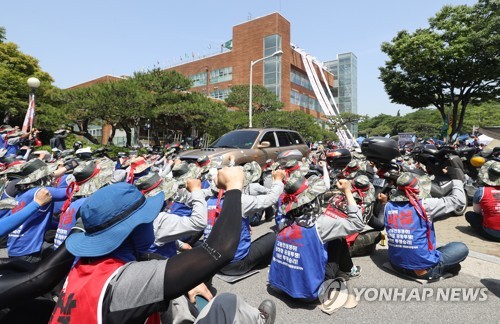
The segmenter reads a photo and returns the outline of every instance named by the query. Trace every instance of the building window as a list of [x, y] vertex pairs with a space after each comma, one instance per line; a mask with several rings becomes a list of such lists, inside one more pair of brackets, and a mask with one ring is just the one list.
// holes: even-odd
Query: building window
[[210, 92], [210, 97], [218, 99], [225, 100], [229, 95], [231, 91], [231, 89], [214, 89], [214, 91]]
[[[275, 93], [278, 99], [281, 100], [281, 56], [275, 56], [264, 60], [264, 87], [271, 91]], [[276, 34], [274, 35], [266, 36], [264, 39], [264, 57], [271, 55], [277, 51], [282, 50], [281, 43], [281, 36]]]
[[218, 83], [232, 80], [232, 67], [227, 67], [219, 69], [215, 70], [212, 70], [210, 76], [210, 84], [214, 84]]
[[207, 84], [207, 72], [202, 72], [204, 73], [201, 73], [189, 76], [189, 78], [193, 83], [193, 87], [206, 86]]
[[316, 98], [310, 97], [304, 94], [302, 94], [294, 90], [291, 90], [291, 95], [290, 100], [291, 104], [294, 104], [307, 109], [316, 111], [321, 112], [321, 108], [319, 102]]
[[291, 73], [291, 82], [298, 85], [313, 91], [312, 85], [311, 84], [307, 76], [297, 71], [292, 70]]
[[102, 129], [98, 128], [99, 129], [89, 129], [89, 133], [93, 136], [95, 137], [102, 136]]

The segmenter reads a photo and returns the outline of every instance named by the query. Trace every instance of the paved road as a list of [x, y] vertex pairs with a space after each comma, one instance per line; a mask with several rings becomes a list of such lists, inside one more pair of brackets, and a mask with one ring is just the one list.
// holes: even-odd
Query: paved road
[[[276, 323], [294, 324], [299, 323], [385, 323], [389, 322], [406, 323], [500, 323], [500, 264], [499, 251], [500, 243], [487, 242], [478, 237], [467, 234], [463, 217], [454, 217], [438, 221], [435, 225], [439, 244], [457, 240], [463, 241], [471, 247], [471, 256], [462, 263], [462, 271], [458, 276], [424, 286], [414, 281], [401, 278], [385, 270], [381, 265], [388, 260], [386, 247], [378, 246], [376, 251], [370, 256], [355, 258], [354, 263], [362, 267], [362, 276], [350, 281], [350, 287], [358, 289], [381, 288], [407, 288], [408, 294], [410, 289], [417, 288], [422, 296], [422, 289], [431, 288], [435, 297], [439, 289], [454, 288], [485, 288], [486, 300], [473, 302], [457, 301], [442, 302], [429, 297], [426, 301], [368, 301], [362, 298], [354, 309], [341, 309], [332, 315], [323, 314], [315, 305], [301, 304], [268, 290], [267, 283], [268, 268], [264, 268], [257, 274], [234, 284], [228, 284], [214, 277], [213, 283], [218, 292], [233, 292], [243, 297], [246, 301], [255, 306], [259, 305], [262, 300], [268, 298], [276, 302], [278, 310]], [[271, 223], [265, 223], [253, 228], [253, 239], [257, 238], [269, 231]], [[5, 257], [5, 250], [0, 250], [0, 257]]]
[[[358, 289], [383, 287], [388, 288], [407, 288], [408, 294], [410, 289], [417, 288], [422, 296], [422, 289], [431, 287], [435, 297], [441, 289], [452, 288], [483, 288], [487, 299], [483, 301], [468, 302], [462, 301], [436, 301], [436, 297], [430, 298], [425, 301], [402, 302], [401, 298], [397, 301], [377, 301], [369, 302], [362, 298], [357, 307], [350, 309], [341, 309], [332, 315], [323, 314], [315, 305], [300, 304], [276, 294], [268, 289], [267, 282], [268, 268], [264, 268], [257, 274], [234, 284], [228, 284], [216, 278], [212, 282], [219, 292], [232, 292], [244, 297], [247, 302], [256, 306], [264, 299], [269, 298], [275, 301], [278, 308], [277, 323], [329, 323], [333, 322], [342, 323], [385, 323], [389, 322], [404, 323], [467, 323], [471, 322], [494, 323], [500, 323], [500, 258], [477, 254], [481, 258], [469, 257], [462, 265], [462, 271], [458, 276], [423, 286], [415, 281], [404, 279], [386, 271], [382, 266], [387, 260], [387, 252], [386, 247], [377, 246], [377, 250], [370, 256], [355, 258], [354, 263], [362, 267], [362, 276], [350, 281], [350, 286]], [[460, 218], [455, 218], [440, 221], [436, 223], [439, 244], [455, 240], [464, 234], [457, 228]], [[270, 223], [265, 223], [253, 229], [253, 237], [256, 238], [269, 231]], [[492, 249], [498, 253], [500, 243], [483, 242], [481, 253]], [[475, 237], [463, 236], [464, 240], [467, 244], [481, 240]], [[479, 243], [470, 245], [481, 247]], [[368, 294], [368, 299], [373, 296]]]

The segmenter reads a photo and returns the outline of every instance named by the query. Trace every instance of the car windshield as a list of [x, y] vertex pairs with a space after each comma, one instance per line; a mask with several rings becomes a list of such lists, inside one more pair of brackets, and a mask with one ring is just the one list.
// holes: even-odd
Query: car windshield
[[258, 131], [247, 130], [249, 131], [236, 131], [228, 133], [224, 135], [214, 142], [210, 147], [215, 148], [234, 148], [247, 149], [251, 148], [255, 141], [259, 133]]

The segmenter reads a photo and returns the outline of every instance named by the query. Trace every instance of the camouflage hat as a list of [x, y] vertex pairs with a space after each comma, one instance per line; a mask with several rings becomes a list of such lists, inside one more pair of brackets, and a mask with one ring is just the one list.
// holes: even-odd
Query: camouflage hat
[[17, 201], [13, 198], [10, 197], [0, 200], [0, 210], [10, 210], [17, 206]]
[[21, 169], [24, 164], [25, 163], [17, 163], [19, 164], [14, 164], [3, 171], [0, 172], [0, 176], [7, 176], [7, 178], [21, 178], [22, 176], [20, 172], [21, 172]]
[[481, 180], [481, 181], [487, 185], [494, 186], [500, 186], [500, 162], [491, 160], [485, 163], [481, 168], [478, 175]]
[[244, 187], [248, 186], [251, 183], [253, 183], [259, 180], [262, 174], [262, 169], [259, 164], [255, 161], [254, 161], [246, 163], [243, 167], [243, 170], [245, 175], [244, 182]]
[[412, 187], [418, 189], [418, 195], [419, 199], [430, 198], [431, 183], [431, 179], [426, 175], [418, 176], [415, 174], [408, 172], [403, 172], [397, 179], [396, 186], [397, 184], [397, 189], [391, 194], [390, 199], [392, 201], [409, 201], [409, 199], [404, 192], [403, 187]]
[[328, 188], [326, 186], [323, 179], [313, 175], [307, 179], [302, 175], [298, 173], [294, 173], [289, 178], [285, 186], [284, 193], [280, 210], [284, 215], [291, 211], [314, 200], [318, 196], [326, 192]]
[[139, 157], [133, 158], [130, 162], [131, 167], [133, 168], [133, 172], [134, 174], [138, 174], [144, 171], [150, 167], [152, 166], [148, 163], [147, 162], [144, 157], [140, 156]]
[[157, 172], [152, 172], [145, 176], [140, 178], [135, 184], [135, 185], [145, 196], [147, 198], [154, 196], [160, 192], [164, 192], [165, 200], [167, 200], [172, 197], [177, 193], [178, 189], [178, 185], [176, 181], [172, 179], [166, 179], [162, 178]]
[[375, 191], [374, 187], [371, 183], [366, 175], [359, 175], [351, 180], [351, 186], [354, 198], [361, 200], [365, 204], [369, 204], [375, 201]]
[[185, 188], [178, 188], [178, 189], [174, 194], [171, 199], [177, 202], [185, 204], [188, 203], [191, 199], [191, 193]]
[[302, 176], [306, 176], [309, 171], [309, 165], [300, 161], [294, 160], [290, 160], [283, 166], [283, 170], [289, 175], [291, 175], [297, 173]]
[[47, 162], [51, 160], [52, 158], [52, 154], [45, 150], [37, 150], [39, 151], [34, 151], [32, 154], [38, 158], [40, 158], [44, 161]]
[[192, 163], [189, 164], [185, 161], [180, 162], [182, 163], [177, 164], [176, 163], [172, 169], [172, 174], [174, 179], [176, 179], [179, 183], [179, 187], [184, 187], [187, 179], [199, 179], [201, 175], [201, 170], [196, 164]]
[[366, 164], [361, 161], [357, 160], [353, 160], [348, 163], [348, 164], [342, 171], [342, 173], [345, 179], [354, 179], [356, 176], [361, 175], [366, 173]]
[[217, 163], [216, 162], [211, 160], [207, 155], [203, 155], [197, 159], [196, 164], [200, 169], [202, 174], [206, 173], [211, 168], [217, 167]]
[[50, 173], [48, 167], [46, 163], [38, 159], [33, 159], [21, 165], [20, 172], [22, 179], [16, 185], [20, 185], [29, 184], [35, 182], [51, 174]]
[[268, 159], [262, 167], [262, 172], [270, 172], [276, 169], [276, 167], [272, 168], [274, 165], [278, 166], [279, 164], [275, 162], [271, 159]]
[[21, 136], [26, 134], [25, 132], [21, 131], [14, 131], [12, 132], [7, 134], [7, 138], [12, 138]]
[[73, 194], [74, 197], [89, 196], [102, 187], [110, 183], [113, 178], [114, 170], [112, 161], [107, 163], [102, 160], [100, 164], [95, 161], [87, 161], [83, 162], [74, 169], [73, 174], [77, 186]]

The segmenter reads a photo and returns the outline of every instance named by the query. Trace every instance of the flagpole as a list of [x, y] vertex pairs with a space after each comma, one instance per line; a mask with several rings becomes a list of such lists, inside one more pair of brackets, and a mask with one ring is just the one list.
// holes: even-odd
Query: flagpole
[[27, 83], [31, 90], [29, 96], [29, 103], [25, 118], [23, 124], [22, 130], [23, 132], [27, 132], [33, 128], [33, 125], [35, 113], [35, 93], [36, 89], [40, 86], [40, 80], [34, 77], [32, 77], [27, 80]]

